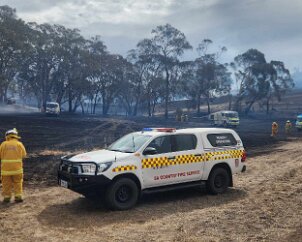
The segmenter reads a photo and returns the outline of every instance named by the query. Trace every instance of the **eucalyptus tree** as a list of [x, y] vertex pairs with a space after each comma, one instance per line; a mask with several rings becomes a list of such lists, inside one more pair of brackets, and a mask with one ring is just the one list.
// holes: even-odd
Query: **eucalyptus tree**
[[78, 29], [68, 29], [60, 25], [56, 25], [44, 24], [40, 25], [36, 23], [29, 23], [30, 30], [30, 48], [24, 53], [22, 61], [22, 68], [19, 77], [20, 81], [26, 80], [33, 93], [34, 93], [38, 101], [38, 105], [45, 109], [46, 103], [47, 101], [55, 99], [60, 104], [65, 96], [68, 103], [68, 108], [69, 112], [75, 111], [75, 107], [79, 105], [80, 91], [78, 82], [80, 82], [85, 79], [83, 68], [82, 57], [83, 50], [85, 46], [85, 40], [80, 34]]
[[282, 96], [296, 86], [290, 72], [285, 66], [285, 64], [281, 61], [271, 61], [270, 64], [274, 69], [275, 70], [275, 74], [271, 80], [268, 94], [266, 98], [266, 112], [269, 113], [270, 107], [270, 102], [273, 97], [277, 98], [278, 101], [281, 101]]
[[25, 24], [23, 20], [17, 18], [16, 14], [16, 10], [11, 8], [8, 6], [0, 6], [0, 101], [4, 102], [7, 97], [8, 91], [10, 85], [13, 81], [18, 73], [18, 70], [23, 50], [28, 47], [28, 34], [27, 36], [28, 28], [26, 24]]
[[53, 84], [50, 80], [52, 75], [54, 71], [56, 59], [54, 53], [55, 40], [54, 42], [55, 34], [54, 30], [52, 26], [48, 24], [44, 24], [40, 25], [36, 23], [29, 23], [30, 31], [30, 47], [27, 51], [23, 53], [22, 64], [22, 68], [20, 69], [20, 73], [19, 78], [27, 81], [28, 85], [37, 98], [39, 107], [44, 107], [45, 110], [46, 103], [49, 98], [52, 88], [52, 84]]
[[289, 70], [285, 68], [284, 63], [279, 61], [266, 62], [265, 55], [256, 49], [250, 49], [244, 53], [235, 57], [234, 62], [232, 65], [235, 71], [236, 80], [238, 87], [238, 92], [235, 107], [238, 111], [242, 111], [242, 101], [244, 100], [246, 105], [245, 105], [244, 111], [247, 115], [255, 102], [263, 100], [266, 100], [267, 114], [269, 111], [270, 101], [274, 96], [280, 101], [282, 95], [294, 86]]
[[231, 82], [230, 73], [225, 65], [218, 62], [218, 59], [222, 53], [226, 51], [225, 47], [220, 48], [219, 50], [213, 53], [208, 53], [210, 44], [213, 44], [212, 40], [205, 39], [199, 44], [197, 49], [199, 56], [195, 61], [188, 62], [188, 67], [183, 76], [184, 84], [185, 89], [188, 95], [195, 99], [197, 104], [197, 113], [200, 114], [200, 108], [202, 97], [206, 101], [208, 109], [208, 113], [211, 113], [210, 101], [218, 95], [224, 95], [230, 91]]
[[139, 76], [135, 69], [133, 64], [125, 59], [120, 67], [123, 73], [122, 74], [122, 78], [119, 85], [120, 89], [118, 93], [118, 98], [121, 104], [124, 108], [126, 111], [126, 115], [130, 115], [134, 116], [137, 115], [138, 108], [139, 102], [142, 99], [141, 94], [142, 90], [140, 81]]
[[161, 81], [162, 73], [161, 68], [161, 63], [158, 58], [159, 54], [159, 50], [151, 39], [144, 39], [139, 41], [136, 49], [133, 49], [128, 52], [128, 59], [133, 65], [134, 79], [132, 91], [134, 99], [133, 115], [136, 115], [139, 105], [142, 107], [147, 106], [149, 116], [152, 116], [153, 113], [160, 97], [159, 89], [163, 89]]
[[55, 32], [54, 41], [54, 57], [55, 62], [54, 69], [52, 77], [53, 87], [53, 95], [57, 102], [60, 103], [67, 101], [68, 107], [69, 112], [73, 112], [79, 104], [81, 100], [82, 96], [81, 92], [83, 88], [80, 87], [86, 87], [87, 83], [85, 82], [87, 74], [87, 66], [85, 57], [87, 52], [86, 47], [87, 42], [81, 35], [78, 29], [70, 29], [60, 25], [54, 25], [53, 27]]
[[106, 46], [99, 36], [95, 36], [88, 40], [86, 46], [86, 50], [84, 57], [85, 61], [87, 65], [87, 70], [88, 72], [87, 79], [90, 84], [90, 89], [87, 95], [90, 101], [91, 107], [90, 112], [95, 115], [96, 111], [96, 107], [100, 99], [101, 85], [106, 59], [109, 54]]
[[242, 111], [242, 102], [248, 94], [248, 87], [249, 79], [250, 79], [252, 75], [251, 70], [253, 65], [265, 64], [266, 60], [264, 54], [259, 51], [255, 49], [250, 49], [244, 53], [239, 55], [234, 58], [234, 62], [230, 64], [233, 68], [235, 72], [236, 83], [237, 87], [237, 92], [235, 105], [235, 109], [240, 112]]
[[102, 105], [102, 114], [107, 115], [111, 106], [118, 97], [121, 91], [124, 86], [124, 82], [127, 81], [127, 69], [130, 63], [124, 58], [120, 55], [111, 54], [107, 53], [103, 57], [99, 70], [96, 70], [93, 75], [89, 75], [88, 79], [93, 85], [95, 92], [95, 103], [100, 101]]
[[165, 118], [168, 118], [168, 103], [170, 98], [171, 88], [174, 84], [176, 76], [179, 76], [174, 72], [179, 70], [175, 68], [179, 63], [179, 58], [183, 55], [186, 50], [192, 49], [192, 47], [186, 38], [185, 34], [180, 31], [169, 24], [158, 26], [152, 30], [152, 42], [155, 48], [155, 53], [161, 66], [161, 69], [163, 73], [164, 85], [165, 85], [164, 89], [165, 91], [164, 95], [165, 109]]

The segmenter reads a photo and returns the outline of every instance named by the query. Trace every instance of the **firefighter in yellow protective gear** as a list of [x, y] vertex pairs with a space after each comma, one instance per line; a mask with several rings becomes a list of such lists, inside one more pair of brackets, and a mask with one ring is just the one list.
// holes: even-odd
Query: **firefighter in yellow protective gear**
[[12, 196], [12, 192], [14, 192], [15, 202], [22, 202], [23, 200], [22, 196], [23, 188], [23, 163], [22, 159], [26, 157], [26, 152], [25, 148], [21, 142], [20, 143], [20, 138], [16, 129], [12, 129], [7, 131], [5, 135], [6, 140], [0, 146], [1, 171], [2, 185], [2, 193], [4, 198], [3, 202], [9, 203]]
[[278, 131], [278, 124], [275, 122], [273, 122], [272, 125], [272, 132], [271, 136], [273, 137], [277, 135]]
[[291, 124], [290, 120], [287, 120], [286, 124], [285, 125], [285, 129], [286, 135], [289, 135], [291, 133], [292, 127], [292, 122]]

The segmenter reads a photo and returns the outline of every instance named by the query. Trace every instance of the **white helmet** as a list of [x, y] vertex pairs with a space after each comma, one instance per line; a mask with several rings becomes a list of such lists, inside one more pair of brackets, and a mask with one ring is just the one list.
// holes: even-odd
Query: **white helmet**
[[18, 132], [16, 128], [9, 130], [5, 133], [6, 138], [7, 137], [10, 137], [8, 136], [19, 139], [21, 138], [18, 136]]

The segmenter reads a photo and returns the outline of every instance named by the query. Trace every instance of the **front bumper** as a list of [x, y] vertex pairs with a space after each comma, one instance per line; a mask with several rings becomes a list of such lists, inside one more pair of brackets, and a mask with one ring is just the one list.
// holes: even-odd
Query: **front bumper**
[[93, 195], [97, 194], [103, 190], [105, 189], [105, 188], [111, 181], [110, 179], [103, 175], [98, 175], [96, 174], [92, 175], [88, 175], [78, 174], [78, 173], [77, 169], [74, 169], [73, 165], [74, 163], [66, 161], [67, 160], [62, 160], [58, 171], [58, 185], [62, 186], [64, 183], [64, 187], [84, 195]]
[[232, 121], [227, 123], [229, 124], [227, 125], [234, 126], [238, 126], [239, 124], [239, 122]]
[[45, 113], [49, 115], [58, 115], [59, 113], [60, 112], [52, 111], [46, 111]]

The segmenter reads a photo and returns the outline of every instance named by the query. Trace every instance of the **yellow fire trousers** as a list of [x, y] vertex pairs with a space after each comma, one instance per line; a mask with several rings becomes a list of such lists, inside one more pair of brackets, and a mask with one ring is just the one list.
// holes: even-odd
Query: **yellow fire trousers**
[[278, 129], [272, 129], [272, 133], [271, 136], [276, 136], [278, 132]]
[[8, 175], [2, 176], [2, 194], [4, 198], [11, 198], [13, 192], [14, 192], [15, 198], [22, 198], [23, 188], [23, 174], [20, 174], [16, 175], [12, 175], [6, 176]]

